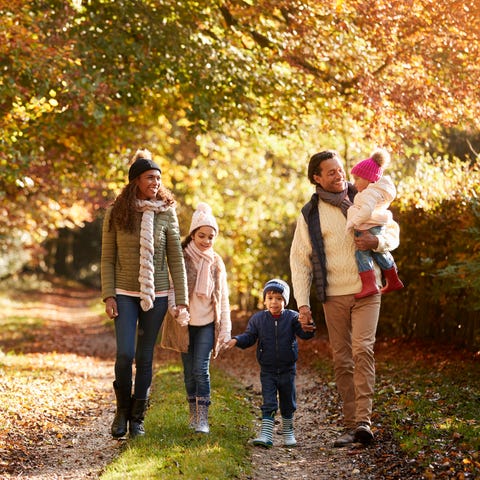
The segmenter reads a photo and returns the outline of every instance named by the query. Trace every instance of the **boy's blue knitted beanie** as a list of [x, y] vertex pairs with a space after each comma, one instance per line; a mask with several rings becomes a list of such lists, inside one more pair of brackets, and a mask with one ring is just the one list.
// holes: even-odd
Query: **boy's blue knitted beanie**
[[280, 279], [275, 278], [268, 281], [265, 285], [263, 291], [263, 299], [265, 300], [266, 293], [269, 291], [273, 291], [281, 294], [285, 301], [285, 306], [288, 305], [289, 301], [290, 292], [290, 288], [286, 282]]

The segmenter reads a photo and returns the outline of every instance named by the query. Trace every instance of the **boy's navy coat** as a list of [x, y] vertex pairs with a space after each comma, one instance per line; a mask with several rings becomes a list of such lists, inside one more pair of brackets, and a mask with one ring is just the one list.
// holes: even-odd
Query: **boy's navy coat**
[[298, 319], [298, 312], [291, 310], [285, 309], [279, 318], [274, 318], [268, 310], [261, 311], [254, 314], [250, 319], [244, 333], [233, 337], [237, 340], [236, 346], [243, 349], [250, 347], [258, 340], [256, 356], [262, 370], [280, 373], [291, 370], [295, 370], [295, 363], [298, 358], [298, 344], [296, 338], [298, 336], [303, 339], [309, 339], [314, 336], [314, 332], [304, 332]]

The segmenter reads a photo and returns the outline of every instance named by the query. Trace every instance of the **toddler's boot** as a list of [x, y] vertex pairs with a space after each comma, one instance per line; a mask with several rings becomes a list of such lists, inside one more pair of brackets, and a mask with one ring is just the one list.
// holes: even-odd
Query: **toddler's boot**
[[196, 397], [192, 396], [188, 396], [187, 399], [189, 407], [189, 422], [188, 427], [192, 429], [195, 429], [197, 425], [197, 404]]
[[259, 436], [252, 441], [253, 445], [260, 446], [267, 448], [273, 447], [273, 436], [274, 420], [273, 415], [269, 417], [262, 417], [262, 423], [261, 432]]
[[397, 290], [404, 288], [404, 286], [398, 276], [396, 265], [394, 264], [390, 269], [386, 270], [382, 270], [386, 281], [386, 285], [380, 290], [382, 294]]
[[297, 443], [294, 435], [293, 422], [293, 416], [289, 418], [282, 416], [282, 433], [284, 441], [284, 445], [287, 447], [293, 447], [297, 445]]
[[355, 294], [355, 298], [358, 299], [370, 296], [379, 293], [378, 287], [376, 283], [376, 279], [374, 270], [368, 270], [363, 272], [359, 272], [362, 284], [362, 290], [357, 294]]
[[202, 433], [209, 434], [208, 413], [210, 402], [210, 397], [197, 397], [196, 400], [197, 422], [195, 429], [195, 433]]

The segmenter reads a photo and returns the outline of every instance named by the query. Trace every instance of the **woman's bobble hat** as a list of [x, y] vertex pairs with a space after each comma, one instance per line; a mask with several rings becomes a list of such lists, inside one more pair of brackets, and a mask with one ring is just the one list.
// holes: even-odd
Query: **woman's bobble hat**
[[263, 297], [265, 301], [266, 292], [272, 291], [281, 294], [284, 300], [286, 306], [289, 302], [290, 292], [290, 288], [288, 284], [284, 281], [280, 279], [274, 278], [276, 279], [269, 280], [265, 285], [263, 291]]
[[146, 171], [151, 170], [158, 170], [161, 174], [161, 170], [157, 164], [153, 160], [144, 158], [137, 158], [134, 163], [130, 167], [128, 177], [130, 182], [136, 178]]
[[372, 153], [371, 157], [358, 163], [351, 169], [351, 174], [374, 183], [378, 181], [382, 176], [384, 170], [390, 161], [390, 155], [386, 149], [379, 148]]
[[196, 210], [193, 214], [191, 223], [189, 233], [190, 234], [195, 230], [200, 227], [205, 226], [209, 226], [213, 228], [218, 235], [218, 225], [214, 216], [213, 216], [211, 207], [207, 204], [201, 201], [198, 205]]

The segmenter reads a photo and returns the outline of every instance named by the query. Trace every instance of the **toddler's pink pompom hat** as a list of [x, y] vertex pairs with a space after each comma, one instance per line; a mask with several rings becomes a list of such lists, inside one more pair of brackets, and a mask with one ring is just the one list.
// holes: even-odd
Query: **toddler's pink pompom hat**
[[190, 234], [195, 230], [200, 227], [205, 226], [209, 226], [215, 229], [217, 235], [219, 231], [217, 222], [214, 216], [213, 216], [211, 207], [207, 204], [201, 201], [198, 205], [196, 210], [193, 214], [191, 223], [189, 233]]
[[360, 162], [353, 167], [351, 171], [351, 174], [369, 181], [375, 183], [382, 177], [384, 170], [390, 161], [390, 155], [386, 149], [378, 148], [372, 153], [371, 157]]

